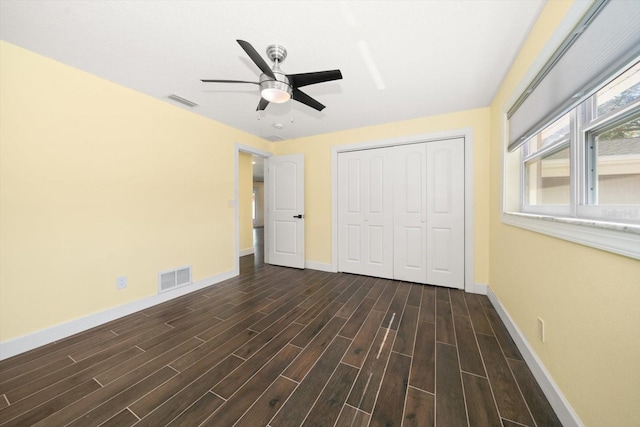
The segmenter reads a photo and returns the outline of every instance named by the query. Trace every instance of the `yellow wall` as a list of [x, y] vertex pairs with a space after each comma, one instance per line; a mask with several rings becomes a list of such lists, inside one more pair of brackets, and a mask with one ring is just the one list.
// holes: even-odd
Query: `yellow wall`
[[277, 155], [300, 153], [305, 154], [305, 256], [307, 261], [331, 264], [331, 219], [332, 215], [331, 192], [331, 152], [332, 146], [387, 139], [466, 128], [471, 128], [473, 133], [474, 203], [474, 232], [475, 246], [474, 255], [475, 283], [488, 283], [489, 243], [489, 219], [487, 190], [489, 182], [488, 156], [489, 134], [489, 108], [478, 109], [418, 119], [291, 140], [276, 143], [274, 148]]
[[[570, 7], [572, 1], [555, 1], [547, 3], [537, 23], [507, 76], [491, 106], [491, 175], [489, 192], [491, 196], [490, 271], [490, 286], [526, 337], [561, 390], [586, 426], [636, 426], [640, 424], [640, 302], [640, 262], [632, 259], [505, 225], [500, 222], [502, 182], [501, 171], [503, 153], [501, 135], [502, 117], [517, 86]], [[545, 320], [546, 343], [542, 343], [536, 338], [536, 317]]]
[[[90, 314], [156, 294], [158, 272], [186, 265], [192, 265], [194, 281], [232, 271], [234, 267], [234, 209], [229, 207], [235, 189], [234, 142], [269, 151], [270, 143], [158, 100], [138, 93], [6, 43], [0, 43], [0, 341], [11, 339]], [[116, 276], [128, 276], [128, 288], [116, 290]]]
[[249, 153], [239, 152], [239, 180], [238, 184], [239, 192], [239, 246], [241, 251], [245, 250], [249, 250], [253, 248], [253, 230], [252, 207], [253, 179], [252, 157]]

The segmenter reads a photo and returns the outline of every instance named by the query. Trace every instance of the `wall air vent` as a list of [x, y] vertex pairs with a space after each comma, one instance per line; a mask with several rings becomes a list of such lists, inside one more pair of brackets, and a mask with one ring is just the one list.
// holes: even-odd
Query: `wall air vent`
[[276, 135], [272, 135], [270, 136], [263, 136], [263, 139], [265, 139], [272, 142], [277, 142], [282, 141], [285, 139], [281, 137]]
[[187, 266], [158, 273], [158, 293], [161, 293], [191, 284], [192, 283], [191, 266]]
[[175, 101], [192, 108], [193, 107], [199, 105], [195, 103], [179, 96], [174, 94], [172, 94], [168, 96], [168, 99]]

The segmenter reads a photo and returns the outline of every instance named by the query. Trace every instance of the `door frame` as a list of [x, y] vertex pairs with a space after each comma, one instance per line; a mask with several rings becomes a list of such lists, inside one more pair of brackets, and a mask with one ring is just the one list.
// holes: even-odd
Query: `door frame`
[[464, 202], [465, 206], [464, 213], [464, 242], [465, 246], [464, 253], [465, 258], [464, 265], [464, 291], [474, 293], [485, 293], [484, 286], [474, 283], [474, 218], [473, 167], [473, 128], [461, 128], [447, 131], [413, 135], [381, 140], [367, 141], [358, 143], [333, 146], [331, 154], [332, 186], [332, 219], [331, 246], [332, 250], [331, 263], [331, 271], [338, 272], [338, 208], [337, 204], [338, 196], [338, 154], [342, 152], [355, 151], [401, 145], [460, 138], [464, 138], [464, 187], [465, 195]]
[[[234, 172], [235, 176], [234, 183], [234, 199], [229, 201], [230, 208], [232, 204], [234, 208], [234, 275], [239, 275], [240, 242], [239, 241], [240, 228], [239, 209], [239, 158], [240, 152], [252, 155], [256, 155], [265, 158], [273, 157], [273, 153], [255, 148], [244, 144], [234, 143]], [[267, 235], [267, 216], [268, 201], [266, 196], [264, 203], [265, 217], [265, 232], [264, 245], [268, 248]], [[265, 264], [268, 260], [268, 256], [263, 247], [263, 251], [265, 258]], [[265, 179], [264, 186], [264, 192], [267, 193], [267, 183]]]

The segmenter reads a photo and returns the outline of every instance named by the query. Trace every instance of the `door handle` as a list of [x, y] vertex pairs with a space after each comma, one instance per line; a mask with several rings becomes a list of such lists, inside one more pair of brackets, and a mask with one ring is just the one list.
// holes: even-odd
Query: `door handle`
[[294, 215], [293, 218], [296, 218], [301, 219], [305, 217], [301, 214], [297, 214], [299, 215]]

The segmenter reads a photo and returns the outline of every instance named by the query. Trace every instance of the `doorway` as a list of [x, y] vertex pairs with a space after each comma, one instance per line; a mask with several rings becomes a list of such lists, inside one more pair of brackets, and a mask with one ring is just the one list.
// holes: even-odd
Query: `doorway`
[[265, 205], [266, 201], [264, 197], [265, 192], [263, 167], [265, 158], [271, 157], [271, 153], [259, 150], [252, 147], [236, 144], [235, 149], [235, 199], [229, 202], [229, 206], [235, 206], [235, 242], [236, 252], [234, 266], [235, 273], [239, 274], [241, 268], [255, 268], [255, 266], [263, 264], [265, 260], [264, 240], [264, 229], [267, 225], [264, 220]]
[[252, 159], [252, 238], [254, 261], [254, 265], [260, 265], [264, 263], [264, 250], [265, 202], [264, 169], [265, 158], [253, 154]]

